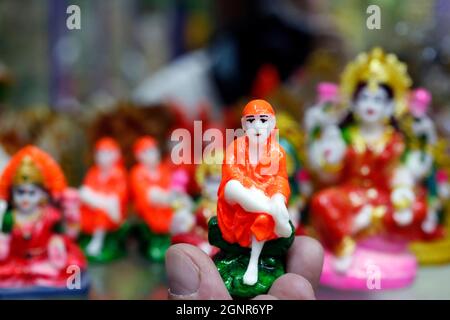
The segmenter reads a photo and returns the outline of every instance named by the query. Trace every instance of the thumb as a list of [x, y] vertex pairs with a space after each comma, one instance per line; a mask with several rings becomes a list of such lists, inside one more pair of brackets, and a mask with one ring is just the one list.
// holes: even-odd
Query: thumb
[[217, 299], [231, 299], [231, 298], [212, 260], [202, 251], [196, 247], [186, 244], [178, 244], [170, 247], [167, 252], [166, 257], [166, 268], [168, 280], [169, 292], [169, 299], [174, 300], [194, 300]]

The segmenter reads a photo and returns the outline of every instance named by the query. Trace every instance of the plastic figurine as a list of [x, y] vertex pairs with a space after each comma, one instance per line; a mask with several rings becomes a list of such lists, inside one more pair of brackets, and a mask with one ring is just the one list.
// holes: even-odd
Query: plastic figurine
[[223, 152], [217, 152], [213, 155], [209, 155], [204, 158], [203, 163], [198, 166], [196, 172], [196, 182], [201, 188], [201, 196], [195, 212], [195, 223], [192, 228], [192, 229], [187, 232], [179, 233], [172, 237], [172, 243], [188, 243], [197, 246], [210, 256], [212, 257], [217, 253], [218, 249], [215, 247], [210, 245], [208, 241], [208, 226], [209, 220], [217, 215], [217, 195], [221, 180], [222, 174], [221, 175], [223, 160]]
[[82, 252], [70, 238], [60, 232], [63, 216], [58, 207], [61, 197], [67, 186], [65, 178], [59, 165], [46, 153], [34, 146], [27, 146], [13, 156], [2, 174], [0, 186], [0, 297], [36, 297], [46, 294], [77, 294], [67, 288], [69, 277], [73, 271], [67, 268], [74, 266], [83, 272], [80, 277], [83, 293], [88, 288], [85, 275], [86, 267], [86, 261]]
[[125, 243], [128, 226], [125, 222], [127, 201], [128, 200], [127, 179], [126, 169], [122, 163], [122, 158], [120, 149], [116, 141], [108, 137], [99, 140], [95, 146], [95, 164], [89, 170], [79, 191], [79, 195], [81, 203], [80, 209], [81, 213], [81, 233], [79, 238], [79, 242], [89, 260], [95, 262], [107, 262], [122, 257], [125, 253]]
[[276, 140], [276, 122], [275, 113], [271, 105], [263, 100], [253, 100], [246, 105], [242, 114], [242, 126], [246, 134], [236, 139], [226, 149], [222, 171], [222, 179], [218, 194], [217, 217], [209, 220], [209, 239], [211, 244], [221, 249], [214, 260], [227, 288], [232, 296], [246, 298], [267, 292], [275, 279], [285, 273], [284, 257], [294, 238], [294, 229], [290, 221], [287, 205], [290, 194], [290, 190], [286, 167], [286, 153]]
[[438, 141], [436, 130], [433, 122], [427, 114], [431, 101], [431, 94], [425, 89], [421, 88], [413, 91], [410, 96], [409, 107], [409, 116], [403, 121], [404, 129], [408, 134], [409, 140], [409, 148], [410, 152], [416, 155], [409, 161], [414, 161], [420, 163], [433, 162], [433, 167], [423, 183], [427, 188], [427, 198], [428, 206], [427, 215], [421, 226], [421, 236], [420, 241], [414, 242], [411, 246], [412, 251], [417, 255], [419, 263], [426, 264], [446, 263], [450, 261], [450, 241], [449, 236], [444, 224], [446, 219], [445, 211], [449, 209], [450, 188], [447, 170], [449, 167], [449, 158], [446, 154], [445, 141]]
[[362, 54], [345, 68], [341, 81], [340, 102], [347, 107], [348, 113], [345, 119], [339, 111], [335, 117], [324, 117], [327, 121], [306, 124], [308, 128], [320, 127], [318, 136], [310, 134], [309, 149], [309, 164], [324, 185], [332, 182], [335, 186], [325, 187], [314, 195], [311, 202], [312, 223], [328, 251], [325, 258], [322, 280], [324, 284], [339, 288], [368, 290], [367, 277], [375, 268], [383, 289], [407, 286], [412, 282], [416, 273], [416, 260], [406, 249], [408, 241], [417, 238], [427, 213], [426, 189], [419, 183], [430, 173], [432, 161], [418, 161], [414, 152], [407, 152], [405, 135], [394, 126], [393, 121], [406, 112], [411, 81], [406, 72], [406, 66], [391, 54], [387, 55], [378, 47], [369, 53]]
[[[137, 140], [134, 146], [134, 153], [138, 163], [131, 169], [130, 182], [135, 209], [143, 222], [140, 226], [141, 250], [146, 257], [154, 261], [163, 261], [167, 250], [171, 243], [171, 233], [182, 233], [191, 228], [194, 223], [194, 219], [191, 212], [192, 206], [186, 194], [187, 177], [183, 170], [173, 171], [171, 165], [162, 161], [156, 140], [148, 135]], [[173, 223], [175, 215], [178, 223]]]

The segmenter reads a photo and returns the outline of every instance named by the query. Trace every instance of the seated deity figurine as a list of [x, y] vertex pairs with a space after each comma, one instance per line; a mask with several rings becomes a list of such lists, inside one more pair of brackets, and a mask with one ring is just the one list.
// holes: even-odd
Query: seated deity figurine
[[53, 294], [58, 295], [71, 294], [68, 286], [71, 282], [69, 278], [74, 270], [81, 271], [80, 287], [85, 293], [87, 284], [85, 276], [86, 262], [82, 252], [73, 240], [62, 232], [63, 214], [60, 208], [62, 195], [67, 189], [65, 177], [59, 165], [45, 152], [34, 146], [27, 146], [17, 152], [10, 160], [3, 172], [0, 182], [0, 297], [38, 297], [44, 294]]
[[137, 140], [134, 146], [134, 152], [137, 163], [132, 169], [130, 175], [130, 184], [134, 207], [139, 217], [144, 222], [140, 224], [140, 244], [143, 255], [152, 261], [163, 261], [167, 250], [171, 243], [171, 235], [185, 232], [191, 229], [194, 224], [194, 217], [192, 213], [192, 203], [186, 191], [188, 180], [187, 174], [182, 169], [174, 171], [170, 163], [161, 161], [161, 155], [156, 140], [149, 136], [143, 136]]
[[81, 220], [79, 242], [89, 260], [93, 262], [108, 262], [124, 256], [126, 251], [125, 244], [128, 226], [125, 221], [128, 197], [127, 176], [126, 170], [122, 162], [122, 158], [120, 148], [116, 141], [108, 137], [100, 139], [96, 144], [94, 158], [95, 163], [89, 170], [79, 191]]
[[327, 249], [322, 279], [324, 284], [339, 288], [368, 290], [367, 275], [372, 265], [377, 267], [382, 288], [395, 288], [409, 285], [416, 275], [416, 260], [406, 249], [406, 243], [419, 237], [430, 206], [427, 200], [427, 192], [422, 183], [432, 168], [432, 156], [429, 152], [422, 155], [423, 161], [418, 161], [417, 152], [410, 151], [404, 132], [398, 129], [397, 121], [406, 112], [411, 83], [404, 64], [393, 54], [386, 55], [381, 49], [377, 48], [370, 52], [362, 54], [344, 70], [340, 86], [340, 104], [349, 112], [343, 117], [339, 111], [336, 117], [322, 117], [331, 121], [310, 121], [321, 117], [305, 116], [310, 122], [306, 126], [312, 130], [319, 128], [316, 135], [310, 133], [308, 142], [309, 166], [322, 183], [322, 188], [314, 193], [311, 202], [311, 216], [313, 226]]
[[[217, 195], [221, 180], [222, 175], [221, 175], [223, 160], [223, 151], [217, 151], [216, 153], [205, 156], [202, 163], [197, 167], [195, 175], [196, 181], [201, 189], [201, 196], [195, 210], [195, 223], [189, 231], [176, 234], [172, 237], [172, 243], [188, 243], [196, 246], [212, 257], [217, 253], [218, 249], [208, 243], [208, 226], [209, 220], [217, 215]], [[175, 225], [177, 223], [176, 218], [174, 222]]]
[[275, 112], [270, 104], [263, 100], [252, 100], [244, 108], [241, 121], [245, 134], [237, 138], [227, 147], [222, 168], [222, 178], [218, 193], [217, 217], [209, 220], [209, 239], [211, 244], [221, 249], [215, 256], [214, 260], [227, 288], [232, 296], [246, 298], [267, 292], [275, 280], [285, 272], [285, 255], [294, 240], [294, 229], [291, 222], [287, 206], [290, 194], [290, 190], [286, 166], [286, 153], [277, 141], [277, 136]]

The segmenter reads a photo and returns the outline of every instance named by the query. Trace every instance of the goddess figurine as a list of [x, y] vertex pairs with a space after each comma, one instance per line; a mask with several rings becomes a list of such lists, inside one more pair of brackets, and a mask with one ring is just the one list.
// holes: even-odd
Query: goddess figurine
[[246, 105], [243, 111], [241, 120], [245, 135], [239, 137], [227, 147], [222, 168], [222, 180], [218, 192], [217, 217], [209, 220], [209, 239], [211, 244], [221, 249], [214, 260], [227, 288], [232, 296], [246, 298], [268, 292], [274, 280], [285, 272], [284, 257], [294, 238], [294, 231], [287, 208], [290, 194], [290, 190], [286, 167], [286, 153], [276, 140], [276, 122], [275, 113], [271, 105], [263, 100], [253, 100]]
[[[0, 296], [14, 295], [35, 296], [42, 294], [70, 294], [67, 285], [71, 272], [68, 268], [75, 265], [83, 273], [86, 269], [86, 261], [82, 252], [70, 238], [60, 232], [63, 219], [63, 215], [59, 207], [61, 196], [67, 187], [65, 178], [59, 165], [45, 152], [34, 146], [27, 146], [15, 154], [11, 159], [3, 172], [0, 184]], [[87, 281], [81, 281], [85, 284], [82, 290], [86, 290]], [[82, 274], [81, 280], [86, 277]]]
[[[130, 183], [135, 209], [143, 222], [140, 226], [141, 250], [146, 257], [154, 261], [163, 261], [167, 250], [171, 243], [171, 233], [181, 233], [192, 228], [194, 221], [191, 211], [191, 203], [186, 194], [187, 177], [184, 171], [178, 170], [172, 172], [172, 168], [169, 163], [162, 161], [156, 140], [148, 135], [138, 139], [134, 146], [134, 153], [138, 162], [132, 169], [130, 175]], [[173, 223], [175, 215], [177, 223]]]
[[215, 154], [210, 154], [204, 157], [203, 163], [198, 166], [195, 173], [196, 182], [201, 188], [201, 197], [198, 203], [195, 213], [195, 223], [192, 228], [192, 229], [187, 232], [179, 233], [172, 237], [172, 243], [188, 243], [198, 247], [207, 254], [212, 257], [217, 253], [218, 249], [215, 247], [210, 245], [208, 241], [208, 226], [209, 220], [217, 215], [217, 195], [221, 180], [222, 175], [221, 175], [223, 160], [223, 152], [216, 151]]
[[[416, 271], [416, 259], [405, 250], [407, 241], [417, 238], [422, 224], [427, 214], [426, 190], [420, 183], [431, 170], [431, 161], [416, 161], [416, 152], [407, 153], [405, 137], [395, 126], [395, 119], [405, 112], [411, 81], [406, 71], [406, 66], [392, 54], [386, 55], [381, 49], [377, 48], [370, 52], [359, 55], [355, 61], [345, 68], [341, 81], [340, 100], [344, 106], [348, 106], [348, 117], [342, 121], [340, 115], [320, 123], [307, 123], [308, 128], [320, 127], [320, 134], [309, 141], [309, 165], [326, 186], [312, 197], [311, 205], [312, 223], [328, 251], [325, 258], [322, 280], [324, 284], [340, 288], [369, 290], [368, 277], [375, 267], [381, 288], [392, 288], [406, 286], [413, 281]], [[331, 182], [335, 185], [326, 187]]]
[[125, 253], [125, 243], [128, 226], [125, 222], [127, 201], [128, 200], [127, 177], [126, 170], [122, 162], [122, 158], [120, 148], [116, 141], [108, 137], [99, 140], [95, 145], [94, 166], [90, 168], [79, 191], [81, 220], [79, 242], [89, 260], [95, 262], [107, 262], [122, 257]]

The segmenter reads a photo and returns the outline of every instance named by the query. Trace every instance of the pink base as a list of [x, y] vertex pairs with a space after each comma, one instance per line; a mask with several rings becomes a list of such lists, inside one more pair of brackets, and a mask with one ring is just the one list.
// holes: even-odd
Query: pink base
[[[394, 289], [409, 286], [414, 280], [417, 269], [417, 264], [415, 256], [406, 252], [400, 253], [393, 253], [379, 252], [358, 246], [354, 254], [352, 264], [346, 273], [337, 273], [334, 268], [335, 257], [328, 251], [325, 252], [324, 264], [322, 272], [321, 281], [322, 285], [338, 289], [349, 290], [367, 291], [377, 289]], [[380, 279], [378, 288], [372, 285], [377, 281], [370, 281], [375, 273], [379, 275], [378, 279]], [[371, 283], [373, 288], [369, 287]]]
[[365, 248], [388, 253], [405, 253], [407, 250], [409, 242], [405, 240], [401, 239], [388, 238], [387, 236], [383, 236], [374, 236], [363, 239], [358, 242], [358, 246]]

